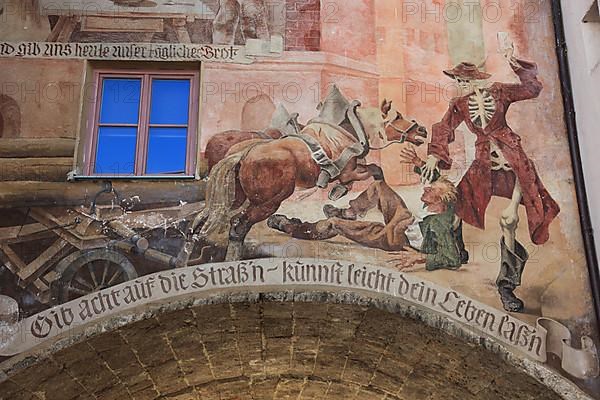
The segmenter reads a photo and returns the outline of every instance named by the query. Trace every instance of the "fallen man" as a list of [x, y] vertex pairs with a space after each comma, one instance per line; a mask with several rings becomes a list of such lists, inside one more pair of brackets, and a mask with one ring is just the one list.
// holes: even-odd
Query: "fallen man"
[[[464, 249], [461, 226], [455, 227], [454, 203], [458, 200], [456, 187], [444, 177], [439, 176], [436, 180], [424, 189], [421, 200], [424, 204], [422, 215], [413, 215], [408, 209], [403, 199], [383, 181], [374, 182], [356, 198], [350, 201], [348, 208], [343, 209], [328, 205], [324, 206], [323, 211], [328, 218], [314, 223], [303, 222], [295, 218], [291, 219], [283, 215], [272, 215], [267, 222], [269, 227], [288, 234], [297, 239], [312, 240], [326, 240], [339, 235], [365, 246], [394, 252], [394, 262], [401, 268], [407, 268], [417, 264], [425, 263], [427, 270], [448, 269], [456, 269], [468, 261], [468, 254]], [[384, 223], [360, 220], [367, 212], [376, 206], [383, 217]], [[403, 155], [420, 164], [413, 150], [407, 150]]]

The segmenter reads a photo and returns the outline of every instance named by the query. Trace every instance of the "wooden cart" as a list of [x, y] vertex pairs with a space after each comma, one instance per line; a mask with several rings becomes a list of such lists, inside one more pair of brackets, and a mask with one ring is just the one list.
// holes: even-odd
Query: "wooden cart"
[[[160, 208], [128, 213], [121, 205], [112, 204], [96, 205], [95, 198], [91, 207], [33, 207], [22, 209], [24, 224], [0, 228], [0, 260], [18, 278], [19, 286], [29, 291], [42, 303], [48, 305], [59, 304], [90, 293], [136, 278], [139, 274], [127, 255], [133, 254], [162, 265], [166, 269], [181, 266], [173, 255], [151, 248], [145, 236], [150, 232], [190, 220], [203, 208], [203, 203], [185, 204], [176, 207]], [[40, 246], [39, 255], [33, 259], [24, 260], [14, 248], [24, 244], [31, 246]]]

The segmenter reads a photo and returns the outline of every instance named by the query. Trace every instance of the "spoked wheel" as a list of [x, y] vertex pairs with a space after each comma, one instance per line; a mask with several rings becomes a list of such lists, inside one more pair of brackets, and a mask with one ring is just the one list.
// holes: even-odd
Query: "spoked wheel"
[[60, 304], [136, 278], [138, 274], [129, 260], [121, 253], [108, 249], [91, 249], [78, 251], [66, 257], [57, 264], [56, 271], [59, 275], [57, 283], [56, 297]]

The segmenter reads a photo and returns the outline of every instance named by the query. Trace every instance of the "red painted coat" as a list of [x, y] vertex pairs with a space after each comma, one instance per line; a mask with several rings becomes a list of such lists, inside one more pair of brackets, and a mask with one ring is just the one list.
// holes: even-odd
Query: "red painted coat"
[[[542, 183], [532, 162], [525, 153], [521, 145], [521, 138], [507, 125], [506, 114], [512, 102], [536, 98], [542, 90], [542, 84], [537, 78], [537, 65], [518, 59], [518, 66], [512, 67], [522, 83], [514, 84], [495, 83], [488, 89], [496, 102], [496, 111], [484, 130], [471, 121], [468, 104], [469, 95], [453, 99], [442, 121], [432, 127], [432, 140], [429, 146], [428, 153], [438, 158], [440, 168], [449, 170], [452, 161], [449, 155], [449, 144], [454, 141], [456, 128], [464, 121], [469, 130], [477, 136], [475, 147], [475, 159], [458, 186], [459, 200], [456, 209], [457, 215], [473, 226], [484, 229], [485, 225], [485, 212], [492, 195], [512, 198], [516, 175], [522, 188], [523, 196], [522, 203], [526, 208], [529, 230], [532, 241], [536, 244], [544, 244], [549, 238], [548, 226], [561, 210]], [[507, 171], [492, 171], [490, 156], [490, 141], [494, 141], [515, 173]]]

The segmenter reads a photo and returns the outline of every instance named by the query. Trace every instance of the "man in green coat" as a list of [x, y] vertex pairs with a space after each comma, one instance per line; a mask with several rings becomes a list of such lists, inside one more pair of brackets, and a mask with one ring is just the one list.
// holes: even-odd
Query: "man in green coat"
[[[424, 189], [421, 199], [424, 205], [422, 212], [415, 216], [409, 211], [403, 199], [383, 181], [374, 182], [355, 199], [351, 200], [348, 208], [338, 208], [331, 205], [325, 205], [323, 210], [327, 218], [314, 223], [305, 222], [281, 215], [275, 215], [269, 218], [268, 225], [272, 228], [288, 234], [297, 239], [314, 240], [324, 240], [340, 235], [365, 246], [393, 252], [398, 266], [407, 267], [425, 262], [427, 270], [448, 269], [456, 269], [468, 261], [468, 254], [464, 249], [460, 225], [456, 230], [454, 207], [456, 200], [457, 190], [451, 182], [438, 174], [437, 179]], [[384, 223], [360, 220], [367, 212], [376, 207], [382, 213]], [[421, 165], [415, 162], [417, 171]]]

